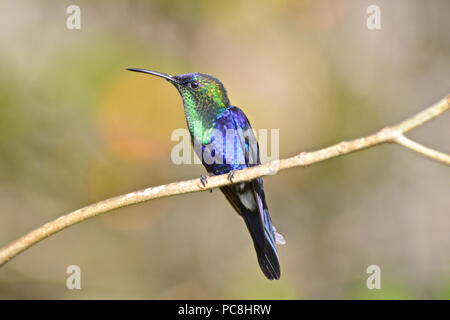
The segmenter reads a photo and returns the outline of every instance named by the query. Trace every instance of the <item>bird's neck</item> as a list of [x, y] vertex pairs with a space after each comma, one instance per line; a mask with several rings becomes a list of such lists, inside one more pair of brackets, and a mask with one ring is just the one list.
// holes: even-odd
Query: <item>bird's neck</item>
[[187, 122], [188, 128], [193, 139], [198, 143], [206, 144], [210, 142], [211, 136], [211, 132], [215, 125], [215, 122], [218, 116], [220, 116], [226, 109], [225, 107], [215, 106], [198, 106], [192, 107], [189, 105], [185, 104], [184, 109]]

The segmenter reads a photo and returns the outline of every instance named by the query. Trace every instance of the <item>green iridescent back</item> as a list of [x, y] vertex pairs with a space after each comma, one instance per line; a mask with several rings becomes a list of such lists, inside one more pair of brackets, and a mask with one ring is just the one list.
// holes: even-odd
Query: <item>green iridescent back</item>
[[[178, 76], [174, 77], [181, 82], [189, 82], [189, 85], [179, 85], [175, 84], [181, 95], [183, 100], [185, 113], [189, 130], [192, 136], [198, 141], [207, 144], [211, 138], [215, 119], [229, 107], [230, 105], [225, 88], [219, 80], [211, 76], [198, 73]], [[193, 87], [192, 83], [197, 84], [197, 87]]]

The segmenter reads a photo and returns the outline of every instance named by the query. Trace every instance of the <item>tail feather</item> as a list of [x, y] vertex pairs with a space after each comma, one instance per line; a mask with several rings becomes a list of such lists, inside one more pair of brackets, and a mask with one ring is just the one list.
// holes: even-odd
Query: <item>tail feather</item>
[[[237, 186], [229, 186], [220, 188], [235, 209], [243, 218], [252, 238], [260, 267], [266, 277], [271, 280], [280, 278], [280, 268], [276, 246], [274, 231], [269, 213], [265, 202], [263, 189], [253, 183], [246, 183], [244, 188]], [[250, 192], [253, 205], [251, 205], [248, 195], [249, 187], [253, 191]]]
[[273, 238], [270, 233], [267, 232], [267, 230], [262, 231], [262, 225], [261, 220], [259, 216], [247, 211], [242, 216], [250, 233], [252, 237], [259, 264], [261, 269], [267, 278], [271, 280], [275, 279], [279, 279], [281, 274], [280, 269], [277, 252]]

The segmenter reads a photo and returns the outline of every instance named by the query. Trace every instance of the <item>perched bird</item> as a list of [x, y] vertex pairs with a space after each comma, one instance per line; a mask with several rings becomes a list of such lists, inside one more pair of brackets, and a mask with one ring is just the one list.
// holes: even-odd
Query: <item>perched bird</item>
[[[195, 73], [173, 76], [154, 71], [143, 69], [130, 68], [126, 70], [145, 73], [161, 77], [167, 80], [177, 88], [183, 100], [185, 115], [195, 151], [210, 174], [217, 175], [228, 173], [228, 177], [232, 181], [234, 171], [260, 164], [259, 147], [248, 119], [241, 109], [230, 104], [225, 88], [219, 80], [209, 75], [199, 73]], [[280, 269], [276, 244], [284, 244], [284, 238], [273, 228], [266, 202], [262, 178], [258, 178], [252, 181], [234, 184], [220, 188], [233, 207], [244, 220], [253, 240], [259, 264], [265, 276], [271, 280], [280, 278]], [[201, 184], [207, 183], [207, 176], [201, 176]]]

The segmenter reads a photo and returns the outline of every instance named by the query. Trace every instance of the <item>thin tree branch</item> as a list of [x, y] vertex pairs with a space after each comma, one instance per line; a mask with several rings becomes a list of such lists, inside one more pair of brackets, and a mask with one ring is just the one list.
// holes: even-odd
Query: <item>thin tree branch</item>
[[290, 158], [273, 161], [267, 164], [236, 171], [233, 178], [233, 182], [229, 182], [227, 174], [209, 177], [207, 185], [203, 186], [198, 178], [149, 188], [111, 198], [85, 207], [70, 213], [45, 224], [0, 250], [0, 267], [19, 254], [44, 239], [68, 227], [112, 210], [159, 198], [182, 194], [202, 191], [240, 182], [252, 180], [259, 177], [275, 174], [279, 171], [295, 167], [303, 167], [332, 158], [358, 151], [387, 142], [399, 144], [439, 162], [450, 165], [450, 156], [446, 154], [430, 149], [405, 137], [405, 133], [444, 113], [450, 109], [450, 95], [432, 106], [394, 126], [387, 127], [371, 135], [349, 141], [345, 141], [317, 151], [309, 152], [303, 152]]
[[422, 145], [408, 138], [403, 135], [399, 135], [396, 139], [395, 142], [403, 146], [423, 155], [437, 161], [440, 161], [448, 165], [450, 165], [450, 156], [446, 154], [432, 149]]

